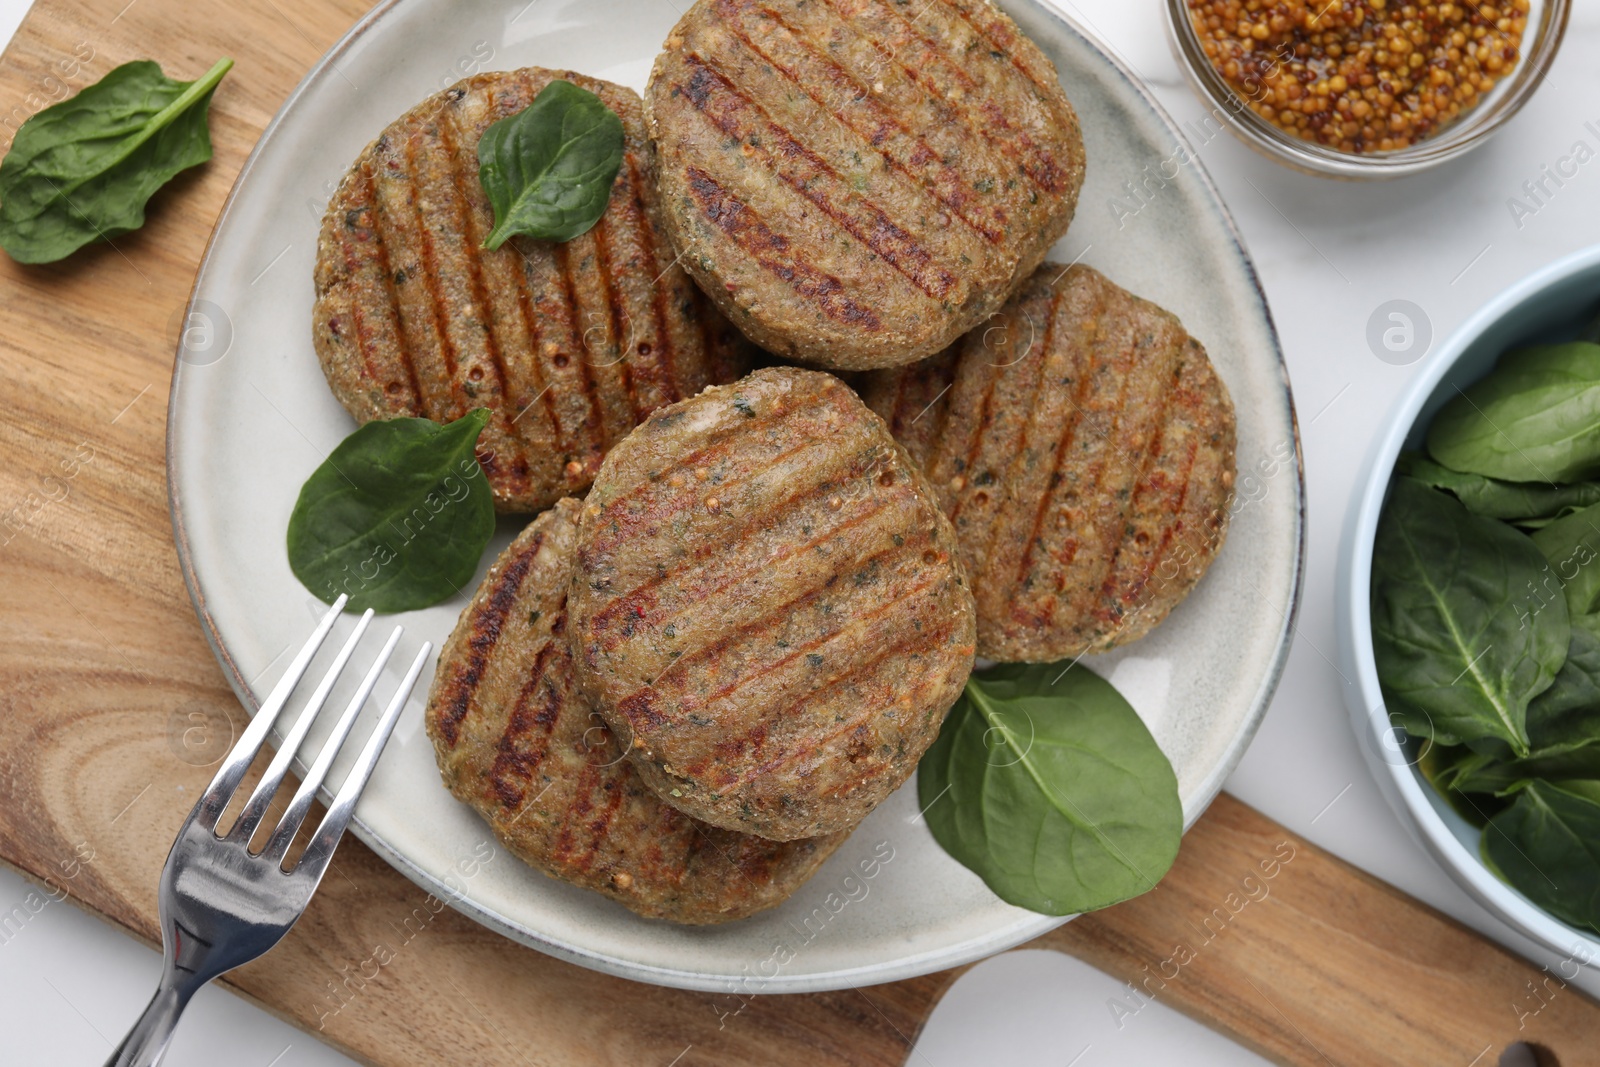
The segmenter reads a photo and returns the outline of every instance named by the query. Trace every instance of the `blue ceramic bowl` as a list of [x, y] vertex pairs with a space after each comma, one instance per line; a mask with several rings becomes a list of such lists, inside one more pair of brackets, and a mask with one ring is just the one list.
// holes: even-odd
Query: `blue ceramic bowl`
[[1472, 897], [1515, 929], [1564, 957], [1600, 957], [1600, 939], [1552, 917], [1485, 868], [1479, 856], [1480, 831], [1454, 812], [1415, 768], [1415, 751], [1388, 719], [1375, 667], [1370, 618], [1370, 585], [1374, 536], [1398, 454], [1404, 449], [1421, 449], [1427, 428], [1438, 410], [1461, 389], [1486, 375], [1507, 350], [1522, 345], [1572, 339], [1600, 314], [1600, 245], [1567, 257], [1532, 274], [1488, 303], [1436, 350], [1396, 404], [1369, 453], [1346, 514], [1336, 577], [1336, 625], [1346, 702], [1362, 751], [1387, 800], [1432, 856]]

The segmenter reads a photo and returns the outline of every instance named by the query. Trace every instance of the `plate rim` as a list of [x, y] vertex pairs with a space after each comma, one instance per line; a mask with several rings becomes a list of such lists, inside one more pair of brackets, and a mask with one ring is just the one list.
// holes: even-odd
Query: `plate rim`
[[[1214, 800], [1254, 739], [1285, 671], [1303, 601], [1308, 527], [1304, 462], [1298, 416], [1280, 337], [1258, 272], [1230, 210], [1188, 137], [1151, 91], [1117, 53], [1050, 0], [992, 0], [1009, 16], [1013, 7], [1035, 9], [1100, 56], [1160, 122], [1192, 161], [1194, 175], [1214, 206], [1235, 257], [1244, 269], [1274, 356], [1294, 459], [1294, 564], [1289, 586], [1289, 603], [1277, 633], [1275, 650], [1245, 719], [1218, 762], [1200, 784], [1183, 826], [1186, 834]], [[414, 884], [467, 917], [517, 943], [574, 964], [630, 980], [702, 992], [722, 993], [738, 981], [726, 976], [627, 961], [533, 931], [433, 877], [354, 815], [349, 828], [358, 839]], [[933, 951], [897, 957], [886, 962], [801, 975], [778, 976], [765, 982], [761, 993], [812, 993], [901, 981], [976, 962], [1031, 941], [1077, 917], [1035, 915], [986, 935]], [[204, 636], [236, 697], [252, 719], [260, 709], [255, 694], [225, 645], [205, 600], [191, 552], [174, 470], [174, 408], [184, 371], [182, 330], [174, 350], [164, 443], [169, 512], [181, 573]], [[215, 251], [217, 235], [236, 207], [242, 185], [299, 100], [335, 69], [335, 61], [405, 0], [381, 0], [353, 24], [307, 71], [265, 126], [239, 170], [212, 227], [185, 305], [185, 323], [195, 311], [198, 293]], [[332, 793], [326, 783], [318, 789], [320, 800], [330, 801]], [[298, 756], [293, 761], [296, 772], [303, 775], [305, 766]]]

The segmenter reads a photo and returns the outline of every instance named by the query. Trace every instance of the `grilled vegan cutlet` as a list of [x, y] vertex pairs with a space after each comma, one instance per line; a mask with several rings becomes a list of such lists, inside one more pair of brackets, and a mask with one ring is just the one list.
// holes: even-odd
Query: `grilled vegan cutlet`
[[584, 691], [629, 751], [642, 778], [663, 800], [706, 822], [780, 841], [851, 828], [910, 775], [964, 686], [973, 661], [974, 610], [952, 530], [917, 469], [857, 396], [831, 374], [772, 367], [654, 413], [609, 454], [586, 501], [570, 600], [573, 650]]
[[[314, 344], [332, 390], [357, 422], [417, 415], [448, 422], [479, 406], [495, 411], [479, 442], [479, 455], [501, 512], [536, 511], [588, 486], [606, 450], [651, 410], [746, 372], [750, 347], [677, 267], [655, 198], [639, 98], [626, 88], [577, 74], [531, 68], [475, 75], [423, 101], [395, 121], [357, 158], [330, 202], [320, 232], [315, 273]], [[624, 120], [625, 156], [605, 214], [593, 230], [561, 245], [517, 238], [492, 252], [481, 247], [494, 219], [478, 177], [477, 143], [488, 126], [525, 108], [548, 83], [559, 77], [595, 93]]]
[[1050, 60], [989, 0], [699, 0], [673, 29], [655, 65], [645, 97], [666, 224], [685, 267], [732, 321], [759, 345], [786, 358], [844, 370], [897, 366], [934, 354], [998, 309], [1068, 227], [1085, 173], [1079, 125]]
[[939, 356], [908, 368], [860, 376], [860, 392], [927, 474], [957, 533], [978, 607], [978, 654], [1002, 661], [1048, 662], [1125, 644], [1149, 633], [1197, 584], [1223, 544], [1235, 478], [1235, 422], [1232, 402], [1202, 347], [1172, 314], [1121, 289], [1089, 267], [1045, 264], [994, 319]]
[[641, 915], [693, 925], [739, 919], [782, 902], [821, 865], [846, 835], [779, 843], [706, 825], [661, 802], [642, 782], [616, 741], [576, 688], [565, 629], [567, 590], [577, 542], [579, 504], [568, 498], [535, 520], [498, 559], [442, 650], [425, 722], [445, 781], [454, 795], [482, 815], [508, 850], [546, 874], [610, 896]]

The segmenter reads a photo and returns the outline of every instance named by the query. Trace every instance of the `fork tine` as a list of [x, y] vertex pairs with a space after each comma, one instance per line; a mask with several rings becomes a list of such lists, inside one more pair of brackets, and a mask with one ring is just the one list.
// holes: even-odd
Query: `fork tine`
[[324, 705], [371, 621], [375, 612], [370, 607], [363, 615], [284, 740], [229, 833], [228, 838], [236, 842], [248, 842], [277, 792], [293, 758]]
[[351, 769], [322, 822], [296, 867], [296, 872], [303, 870], [314, 879], [320, 879], [353, 814], [353, 810], [373, 771], [404, 707], [431, 652], [431, 643], [425, 641], [355, 764]]
[[292, 842], [333, 762], [369, 697], [403, 632], [401, 627], [396, 627], [372, 664], [306, 774], [261, 855], [280, 862]]
[[347, 603], [348, 597], [341, 594], [322, 617], [312, 635], [294, 658], [226, 758], [194, 809], [191, 820], [212, 831], [279, 714]]

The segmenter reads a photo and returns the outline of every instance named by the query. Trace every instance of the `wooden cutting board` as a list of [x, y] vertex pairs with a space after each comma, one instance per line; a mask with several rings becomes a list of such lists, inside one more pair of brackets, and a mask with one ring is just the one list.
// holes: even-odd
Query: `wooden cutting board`
[[[249, 5], [210, 0], [38, 0], [0, 64], [1, 139], [30, 114], [135, 58], [156, 57], [171, 75], [192, 79], [223, 54], [238, 60], [212, 107], [216, 159], [157, 195], [145, 229], [51, 267], [21, 268], [0, 255], [0, 359], [6, 383], [0, 425], [0, 860], [147, 942], [157, 937], [155, 888], [169, 840], [244, 718], [202, 638], [179, 574], [167, 513], [163, 440], [169, 377], [180, 315], [214, 219], [251, 145], [303, 72], [362, 12], [359, 0], [273, 0]], [[1283, 1065], [1492, 1065], [1510, 1041], [1539, 1042], [1564, 1067], [1600, 1064], [1600, 1006], [1429, 908], [1314, 848], [1225, 795], [1187, 838], [1177, 867], [1155, 893], [1065, 926], [1033, 943], [1074, 954], [1129, 982], [1128, 1011], [1150, 998], [1178, 1007]], [[863, 990], [749, 999], [661, 989], [603, 976], [524, 949], [461, 918], [350, 839], [303, 921], [276, 951], [230, 977], [234, 989], [359, 1059], [378, 1064], [899, 1064], [957, 970]], [[374, 947], [399, 943], [392, 960], [377, 966]]]

